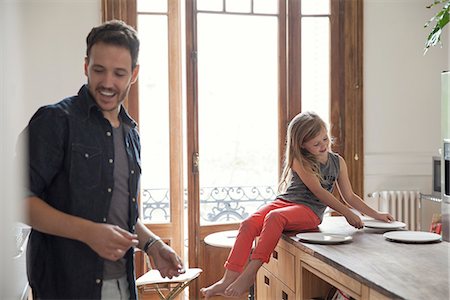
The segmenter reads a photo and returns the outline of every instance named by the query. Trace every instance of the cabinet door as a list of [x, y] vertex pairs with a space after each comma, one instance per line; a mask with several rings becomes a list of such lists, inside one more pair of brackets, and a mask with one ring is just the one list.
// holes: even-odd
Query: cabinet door
[[256, 299], [258, 300], [271, 299], [276, 299], [277, 285], [278, 284], [276, 279], [269, 271], [264, 268], [260, 268], [257, 275], [256, 286]]
[[274, 299], [279, 300], [294, 300], [296, 296], [294, 292], [284, 284], [282, 282], [278, 281], [277, 280], [276, 287], [276, 294]]
[[[277, 246], [273, 252], [269, 262], [267, 265], [267, 269], [277, 276], [279, 280], [288, 286], [291, 290], [295, 291], [295, 268], [296, 270], [295, 264], [296, 260], [294, 255], [280, 246]], [[279, 245], [285, 243], [283, 240], [280, 240]]]

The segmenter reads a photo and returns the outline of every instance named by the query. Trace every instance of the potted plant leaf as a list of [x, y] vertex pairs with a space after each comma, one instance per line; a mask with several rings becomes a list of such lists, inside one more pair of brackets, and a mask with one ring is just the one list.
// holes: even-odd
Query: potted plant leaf
[[425, 44], [424, 55], [431, 46], [435, 46], [437, 43], [441, 44], [441, 34], [444, 27], [449, 23], [450, 15], [450, 0], [436, 0], [426, 8], [441, 7], [438, 11], [424, 26], [425, 28], [433, 24], [434, 24], [432, 30], [428, 36]]

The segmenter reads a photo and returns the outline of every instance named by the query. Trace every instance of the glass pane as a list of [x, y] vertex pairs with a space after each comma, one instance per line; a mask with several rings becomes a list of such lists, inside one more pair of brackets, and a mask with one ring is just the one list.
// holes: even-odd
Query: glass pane
[[302, 91], [302, 111], [311, 110], [317, 112], [329, 125], [330, 117], [330, 23], [328, 17], [310, 17], [306, 18], [302, 18], [302, 43], [301, 56], [302, 72], [301, 81]]
[[278, 167], [278, 109], [277, 18], [265, 16], [219, 15], [199, 14], [198, 19], [199, 132], [200, 170], [200, 196], [201, 224], [232, 222], [239, 222], [265, 203], [274, 199], [277, 187]]
[[197, 0], [197, 10], [212, 11], [223, 11], [223, 0]]
[[167, 5], [167, 0], [138, 0], [137, 3], [137, 11], [140, 12], [164, 13], [167, 13], [168, 8], [167, 10], [168, 3]]
[[273, 14], [277, 14], [278, 12], [278, 1], [276, 0], [254, 0], [254, 13], [260, 13]]
[[139, 128], [141, 136], [142, 154], [141, 200], [142, 208], [141, 217], [145, 222], [156, 223], [170, 223], [169, 175], [169, 137], [168, 72], [168, 40], [167, 17], [158, 15], [139, 15], [138, 20], [138, 30], [141, 43], [140, 54], [139, 93]]
[[226, 11], [229, 12], [249, 13], [251, 12], [251, 1], [249, 0], [226, 0]]
[[330, 0], [301, 0], [301, 13], [304, 15], [329, 15], [330, 13]]

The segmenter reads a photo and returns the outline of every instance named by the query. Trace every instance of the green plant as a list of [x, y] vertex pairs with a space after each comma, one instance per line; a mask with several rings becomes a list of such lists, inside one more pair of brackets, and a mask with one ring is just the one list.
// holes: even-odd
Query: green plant
[[444, 27], [449, 23], [450, 15], [450, 0], [436, 0], [426, 8], [430, 8], [442, 5], [441, 9], [424, 25], [425, 28], [431, 25], [431, 23], [435, 23], [433, 28], [427, 38], [425, 45], [424, 54], [426, 53], [431, 46], [435, 46], [437, 43], [441, 44], [441, 34]]

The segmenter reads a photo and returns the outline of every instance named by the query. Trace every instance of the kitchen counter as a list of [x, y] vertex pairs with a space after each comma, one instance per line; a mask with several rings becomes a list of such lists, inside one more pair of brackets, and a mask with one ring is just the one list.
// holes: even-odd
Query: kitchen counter
[[350, 226], [343, 217], [326, 217], [319, 227], [320, 231], [330, 233], [350, 234], [353, 239], [350, 243], [334, 245], [322, 245], [302, 242], [293, 234], [283, 234], [283, 240], [292, 245], [302, 253], [306, 254], [334, 269], [367, 287], [374, 292], [391, 299], [450, 299], [450, 270], [449, 266], [450, 254], [450, 247], [448, 242], [443, 242], [423, 244], [411, 244], [391, 242], [386, 240], [382, 235], [386, 230], [365, 229], [357, 230]]

